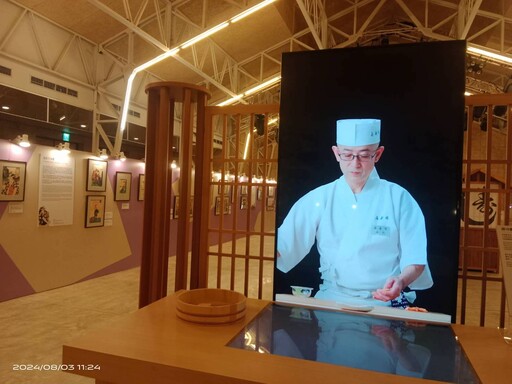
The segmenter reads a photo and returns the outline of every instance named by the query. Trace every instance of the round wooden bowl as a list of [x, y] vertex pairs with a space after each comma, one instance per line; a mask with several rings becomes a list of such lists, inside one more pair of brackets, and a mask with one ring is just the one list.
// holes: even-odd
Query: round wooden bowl
[[235, 321], [245, 316], [246, 298], [243, 294], [233, 291], [223, 289], [201, 288], [182, 292], [177, 295], [176, 307], [178, 316], [182, 319], [199, 323], [219, 323]]

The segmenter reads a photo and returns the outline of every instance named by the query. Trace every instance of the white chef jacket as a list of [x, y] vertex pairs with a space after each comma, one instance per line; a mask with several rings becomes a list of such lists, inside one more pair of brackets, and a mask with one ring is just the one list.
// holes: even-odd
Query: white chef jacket
[[320, 271], [323, 283], [315, 297], [355, 304], [389, 305], [391, 304], [372, 299], [372, 292], [383, 287], [388, 277], [399, 275], [401, 270], [412, 264], [425, 265], [425, 269], [416, 281], [410, 284], [410, 289], [426, 289], [431, 287], [433, 283], [427, 260], [427, 244], [424, 217], [417, 203], [407, 191], [398, 185], [379, 178], [374, 170], [360, 193], [354, 194], [343, 176], [335, 181], [312, 190], [296, 202], [279, 228], [277, 236], [277, 248], [280, 256], [277, 260], [277, 268], [286, 273], [294, 267], [308, 254], [316, 239], [320, 258]]

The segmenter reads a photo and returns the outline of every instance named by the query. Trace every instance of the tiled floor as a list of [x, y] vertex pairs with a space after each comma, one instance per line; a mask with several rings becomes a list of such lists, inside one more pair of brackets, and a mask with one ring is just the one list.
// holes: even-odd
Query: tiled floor
[[[61, 352], [63, 344], [93, 328], [114, 322], [121, 316], [137, 310], [138, 302], [138, 288], [139, 268], [125, 271], [66, 287], [0, 303], [0, 384], [54, 384], [95, 383], [92, 379], [53, 370], [61, 361]], [[469, 294], [466, 324], [479, 325], [480, 282], [469, 281]], [[496, 283], [488, 283], [488, 305], [486, 313], [486, 326], [496, 326], [498, 315], [501, 287]], [[272, 290], [272, 266], [266, 266], [264, 271], [263, 298], [270, 299]], [[29, 364], [44, 366], [44, 371], [13, 370], [16, 366], [22, 367]], [[173, 289], [174, 258], [170, 258], [169, 290]], [[221, 269], [232, 271], [230, 263], [224, 263]], [[242, 264], [236, 263], [234, 271], [246, 267]], [[223, 287], [230, 284], [224, 280]], [[251, 276], [257, 276], [256, 270]], [[250, 270], [256, 269], [250, 265]], [[251, 291], [250, 296], [256, 296]]]

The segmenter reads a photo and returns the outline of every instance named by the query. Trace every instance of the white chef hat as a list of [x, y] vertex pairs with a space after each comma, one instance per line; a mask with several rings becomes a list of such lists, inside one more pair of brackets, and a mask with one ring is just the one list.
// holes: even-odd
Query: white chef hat
[[378, 144], [380, 141], [380, 119], [343, 119], [341, 120], [337, 120], [337, 134], [336, 141], [338, 145], [355, 146], [361, 146], [374, 144]]

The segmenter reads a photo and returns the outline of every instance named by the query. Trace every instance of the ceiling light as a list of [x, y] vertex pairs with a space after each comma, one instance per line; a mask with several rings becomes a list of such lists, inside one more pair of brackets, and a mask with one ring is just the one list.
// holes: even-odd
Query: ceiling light
[[12, 141], [13, 143], [25, 148], [30, 147], [31, 144], [30, 143], [28, 138], [28, 134], [21, 134], [23, 135], [19, 135]]
[[125, 160], [126, 162], [126, 157], [124, 153], [125, 152], [118, 152], [120, 153], [116, 156], [116, 160], [117, 159], [124, 162]]
[[244, 95], [245, 96], [255, 93], [263, 89], [275, 84], [281, 80], [281, 76], [279, 75], [275, 77], [270, 79], [265, 82], [258, 85], [245, 92]]
[[182, 44], [178, 48], [171, 49], [141, 65], [135, 68], [130, 75], [128, 79], [124, 100], [120, 123], [119, 128], [123, 132], [126, 126], [131, 94], [134, 79], [137, 73], [167, 58], [175, 55], [179, 52], [181, 48], [186, 48], [211, 35], [228, 26], [229, 24], [234, 23], [244, 18], [270, 4], [276, 0], [266, 0], [233, 17], [227, 21], [220, 24], [206, 31]]
[[247, 157], [250, 141], [251, 136], [249, 132], [248, 132], [246, 140], [244, 152], [243, 157], [244, 161], [245, 159], [246, 161]]
[[224, 106], [229, 105], [239, 100], [243, 97], [243, 94], [239, 95], [238, 95], [216, 105], [219, 106]]
[[140, 139], [138, 137], [134, 137], [133, 140], [137, 141]]
[[281, 77], [282, 76], [278, 75], [260, 84], [259, 84], [243, 93], [217, 104], [217, 106], [224, 106], [229, 105], [237, 101], [238, 101], [245, 96], [247, 96], [257, 92], [265, 88], [267, 88], [276, 84], [281, 81]]
[[468, 46], [466, 51], [476, 54], [481, 55], [499, 62], [504, 63], [510, 65], [512, 64], [512, 58], [507, 56], [492, 52], [472, 46]]
[[234, 17], [230, 19], [230, 23], [234, 23], [246, 17], [264, 7], [274, 2], [276, 0], [266, 0], [262, 2], [245, 11]]
[[230, 22], [224, 22], [202, 33], [182, 44], [180, 47], [184, 49], [198, 42], [215, 33], [228, 26]]
[[175, 160], [173, 160], [171, 164], [171, 168], [174, 169], [178, 168], [177, 167], [177, 164]]
[[106, 149], [102, 149], [98, 151], [97, 154], [98, 157], [104, 160], [109, 158], [108, 157], [107, 151]]
[[61, 153], [66, 155], [70, 153], [70, 147], [68, 142], [64, 142], [66, 143], [59, 143], [56, 147]]
[[88, 126], [85, 124], [81, 124], [80, 126], [81, 128], [85, 128]]
[[4, 110], [10, 110], [10, 107], [6, 105], [3, 105], [2, 108]]
[[59, 118], [59, 121], [63, 121], [66, 117], [67, 116], [63, 115]]

